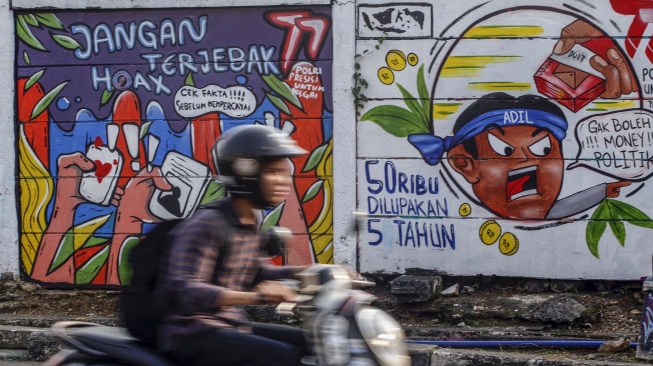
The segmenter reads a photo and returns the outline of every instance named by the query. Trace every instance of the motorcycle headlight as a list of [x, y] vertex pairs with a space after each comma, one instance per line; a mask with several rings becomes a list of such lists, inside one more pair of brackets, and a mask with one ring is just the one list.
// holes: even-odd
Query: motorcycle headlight
[[404, 366], [410, 365], [410, 359], [407, 354], [404, 341], [405, 339], [403, 331], [400, 324], [393, 318], [385, 312], [376, 308], [363, 306], [356, 312], [356, 321], [363, 337], [369, 346], [371, 350], [383, 365]]

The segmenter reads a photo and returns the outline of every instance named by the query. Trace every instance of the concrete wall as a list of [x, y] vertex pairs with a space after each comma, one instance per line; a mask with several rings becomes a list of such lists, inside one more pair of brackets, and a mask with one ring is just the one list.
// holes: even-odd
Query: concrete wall
[[[652, 20], [645, 1], [555, 1], [523, 0], [402, 2], [398, 1], [251, 1], [246, 8], [236, 1], [112, 1], [75, 1], [57, 2], [18, 0], [3, 5], [4, 48], [5, 65], [17, 65], [11, 70], [13, 90], [0, 90], [3, 148], [1, 208], [2, 248], [0, 271], [22, 272], [23, 277], [51, 283], [117, 283], [109, 270], [89, 263], [113, 263], [125, 245], [166, 213], [134, 200], [109, 203], [82, 204], [80, 213], [64, 215], [73, 222], [60, 224], [49, 237], [58, 186], [73, 188], [69, 197], [81, 192], [79, 180], [59, 185], [58, 156], [87, 155], [97, 136], [104, 137], [121, 95], [139, 102], [141, 123], [154, 119], [148, 113], [159, 102], [167, 118], [194, 120], [214, 126], [203, 138], [206, 146], [222, 132], [219, 121], [265, 123], [266, 118], [281, 128], [287, 119], [300, 129], [296, 136], [321, 162], [311, 172], [300, 173], [306, 162], [294, 161], [296, 196], [287, 203], [279, 220], [297, 234], [293, 243], [294, 262], [335, 262], [354, 266], [363, 272], [401, 273], [416, 268], [458, 275], [495, 275], [556, 278], [634, 279], [650, 274], [651, 256], [648, 240], [653, 226], [649, 187], [653, 111], [651, 55], [648, 45], [653, 29], [647, 22]], [[256, 74], [239, 85], [235, 73], [171, 77], [175, 92], [166, 96], [140, 90], [105, 93], [92, 89], [92, 66], [100, 73], [106, 66], [147, 73], [147, 62], [140, 57], [142, 50], [91, 55], [83, 62], [61, 42], [51, 39], [50, 30], [33, 25], [29, 14], [54, 13], [69, 24], [113, 24], [170, 17], [175, 24], [187, 15], [196, 27], [203, 13], [211, 23], [232, 14], [248, 21], [235, 22], [227, 39], [243, 50], [254, 44], [275, 48], [274, 59], [281, 79], [288, 79], [288, 66], [304, 60], [319, 68], [322, 96], [302, 95], [315, 112], [299, 117], [290, 100], [275, 104], [266, 93], [284, 97]], [[193, 82], [198, 90], [210, 85], [252, 87], [257, 112], [243, 118], [212, 110], [212, 117], [186, 116], [173, 109], [174, 94]], [[311, 22], [329, 18], [330, 28], [323, 49], [310, 53], [310, 37], [288, 65], [280, 57], [285, 34], [263, 17], [272, 4], [279, 11], [302, 9]], [[54, 103], [35, 119], [20, 122], [23, 102], [40, 98], [19, 98], [21, 85], [46, 68], [34, 85], [41, 86], [43, 95], [70, 79], [57, 97], [70, 93], [66, 112]], [[211, 169], [211, 162], [194, 149], [193, 135], [188, 131], [156, 153], [150, 165], [162, 168], [167, 151], [177, 151]], [[115, 184], [126, 191], [130, 177], [148, 166], [145, 138], [139, 159], [130, 159], [127, 146], [118, 147], [126, 163]], [[21, 19], [53, 49], [47, 54], [16, 38], [14, 19]], [[148, 208], [136, 228], [116, 230], [115, 217], [120, 207]], [[15, 182], [40, 182], [51, 188], [37, 215], [30, 195]], [[77, 121], [82, 116], [101, 120], [79, 139], [70, 138], [65, 122]], [[17, 180], [23, 155], [43, 163], [40, 174]], [[359, 235], [350, 235], [352, 210], [370, 212]], [[53, 248], [42, 266], [36, 260], [44, 239], [54, 242]], [[170, 44], [156, 52], [168, 54], [189, 51]], [[301, 132], [310, 120], [320, 124], [319, 130]], [[46, 133], [35, 126], [46, 126], [48, 147], [35, 141]], [[20, 144], [21, 132], [26, 125], [30, 132]], [[149, 200], [152, 190], [137, 197]], [[212, 48], [218, 40], [196, 48]], [[160, 137], [165, 131], [150, 130], [146, 130]], [[34, 268], [42, 268], [42, 273], [34, 277]], [[171, 124], [168, 133], [180, 134]], [[80, 42], [84, 40], [80, 33], [72, 35]], [[557, 47], [562, 34], [568, 38]]]
[[594, 278], [635, 279], [651, 274], [651, 189], [653, 128], [650, 37], [650, 2], [626, 1], [523, 1], [433, 1], [428, 3], [368, 2], [358, 5], [356, 51], [363, 84], [357, 133], [358, 208], [371, 214], [360, 242], [360, 269], [364, 272], [401, 272], [411, 268], [432, 269], [456, 275], [490, 274], [552, 278]]
[[16, 25], [15, 80], [16, 118], [18, 231], [19, 265], [22, 277], [48, 284], [75, 285], [119, 285], [129, 282], [126, 255], [156, 223], [189, 216], [199, 205], [224, 197], [224, 189], [209, 178], [217, 173], [210, 151], [222, 132], [242, 124], [272, 125], [291, 135], [309, 154], [288, 161], [294, 176], [293, 192], [284, 203], [263, 213], [262, 226], [284, 225], [295, 235], [287, 244], [287, 264], [333, 263], [333, 127], [332, 72], [333, 46], [331, 6], [314, 2], [293, 3], [261, 2], [235, 8], [231, 2], [208, 5], [204, 3], [178, 11], [179, 2], [125, 2], [99, 11], [94, 3], [67, 3], [56, 9], [42, 9], [44, 2], [14, 2]]

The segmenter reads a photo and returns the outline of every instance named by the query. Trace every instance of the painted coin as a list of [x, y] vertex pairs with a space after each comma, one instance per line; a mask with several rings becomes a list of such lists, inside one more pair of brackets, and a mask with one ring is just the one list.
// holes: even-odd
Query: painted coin
[[491, 245], [495, 243], [498, 239], [501, 233], [501, 227], [495, 220], [489, 220], [484, 223], [481, 226], [479, 233], [482, 242], [487, 245]]
[[384, 84], [389, 85], [393, 83], [394, 81], [394, 74], [392, 70], [390, 68], [386, 67], [380, 67], [377, 73], [379, 80]]
[[402, 51], [396, 50], [390, 50], [386, 56], [386, 62], [389, 67], [395, 71], [399, 71], [403, 70], [406, 66], [406, 60], [405, 56]]
[[459, 210], [459, 214], [462, 216], [466, 216], [465, 217], [471, 214], [471, 207], [468, 203], [464, 203], [460, 206]]
[[417, 55], [413, 53], [409, 53], [411, 54], [408, 54], [407, 59], [409, 65], [414, 66], [418, 63], [419, 59]]
[[501, 236], [499, 243], [499, 248], [502, 254], [509, 256], [514, 255], [518, 251], [519, 245], [519, 241], [515, 235], [509, 232], [507, 232]]

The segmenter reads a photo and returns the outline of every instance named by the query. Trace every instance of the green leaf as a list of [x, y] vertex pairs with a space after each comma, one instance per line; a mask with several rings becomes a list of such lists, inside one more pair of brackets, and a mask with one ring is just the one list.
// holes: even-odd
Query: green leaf
[[424, 63], [419, 67], [417, 78], [418, 96], [421, 102], [422, 106], [423, 114], [425, 117], [425, 126], [428, 131], [429, 128], [430, 120], [431, 104], [431, 100], [429, 92], [427, 88], [426, 83], [424, 77]]
[[62, 23], [58, 18], [56, 15], [49, 13], [37, 13], [36, 17], [40, 24], [44, 25], [48, 28], [56, 30], [65, 30], [65, 29]]
[[207, 204], [221, 199], [225, 197], [226, 193], [224, 185], [212, 180], [209, 184], [207, 188], [201, 201], [200, 205]]
[[29, 65], [31, 64], [31, 61], [27, 52], [28, 51], [23, 51], [23, 58], [26, 64]]
[[416, 100], [414, 96], [400, 84], [398, 83], [396, 84], [399, 89], [406, 104], [410, 111], [412, 111], [416, 118], [422, 122], [427, 118], [423, 113], [422, 106], [418, 100]]
[[271, 90], [301, 110], [303, 110], [303, 107], [298, 97], [293, 93], [291, 88], [288, 83], [282, 80], [274, 74], [270, 74], [268, 75], [264, 75], [261, 77]]
[[590, 221], [587, 226], [586, 233], [586, 239], [588, 248], [593, 255], [598, 259], [599, 257], [598, 248], [598, 244], [608, 224], [604, 221]]
[[108, 244], [109, 240], [109, 239], [104, 237], [92, 236], [86, 242], [82, 247], [83, 248], [87, 248], [99, 245]]
[[68, 81], [66, 81], [61, 83], [41, 98], [36, 104], [34, 108], [30, 117], [30, 121], [36, 117], [46, 110], [55, 99], [64, 87], [67, 85]]
[[109, 250], [110, 246], [108, 245], [101, 250], [92, 257], [80, 268], [76, 271], [75, 276], [75, 284], [88, 284], [92, 282], [106, 262], [109, 254]]
[[81, 45], [73, 38], [67, 35], [51, 34], [52, 39], [63, 48], [74, 51], [75, 50], [81, 48]]
[[119, 254], [118, 261], [118, 273], [121, 286], [122, 285], [127, 285], [131, 283], [132, 273], [132, 269], [129, 263], [129, 255], [131, 252], [131, 250], [141, 242], [140, 238], [136, 236], [129, 236], [124, 240]]
[[625, 241], [626, 233], [625, 226], [622, 222], [618, 221], [608, 221], [609, 225], [613, 233], [622, 247], [625, 246]]
[[427, 133], [428, 131], [419, 121], [415, 121], [416, 117], [409, 111], [403, 108], [391, 105], [384, 105], [382, 106], [378, 106], [367, 111], [360, 119], [360, 121], [371, 121], [377, 124], [387, 132], [397, 137], [406, 137], [411, 134], [423, 133]]
[[315, 197], [320, 191], [323, 185], [323, 180], [320, 179], [309, 187], [309, 188], [302, 199], [302, 203], [308, 202], [309, 201]]
[[266, 231], [278, 225], [286, 202], [283, 202], [269, 212], [264, 219], [261, 225], [261, 231]]
[[145, 121], [141, 126], [140, 130], [140, 134], [139, 139], [143, 139], [147, 134], [152, 124], [152, 121]]
[[304, 173], [315, 169], [324, 156], [324, 154], [328, 147], [328, 142], [317, 147], [312, 151], [303, 168], [301, 173]]
[[653, 223], [649, 217], [645, 213], [633, 206], [623, 202], [615, 200], [610, 199], [604, 200], [611, 204], [613, 212], [620, 218], [633, 225], [646, 228], [653, 229]]
[[26, 21], [24, 16], [19, 15], [16, 20], [16, 33], [20, 39], [22, 41], [29, 46], [35, 49], [42, 51], [48, 51], [43, 45], [32, 33]]
[[586, 242], [591, 253], [597, 258], [599, 258], [598, 248], [598, 244], [607, 227], [606, 217], [610, 215], [610, 211], [608, 207], [609, 203], [603, 200], [594, 212], [586, 228]]
[[189, 72], [186, 78], [185, 79], [184, 85], [188, 86], [192, 86], [195, 87], [196, 85], [194, 79], [193, 74]]
[[30, 77], [24, 86], [24, 90], [26, 91], [34, 85], [41, 77], [45, 71], [46, 70], [41, 70], [37, 72]]
[[39, 26], [39, 23], [35, 15], [31, 14], [30, 14], [23, 15], [24, 18], [26, 22], [26, 23], [32, 26], [37, 27]]
[[52, 272], [58, 268], [71, 257], [74, 251], [74, 236], [73, 229], [69, 229], [63, 236], [56, 253], [53, 262], [52, 262], [48, 273]]
[[109, 91], [110, 90], [105, 89], [102, 94], [100, 105], [101, 106], [103, 106], [108, 103], [111, 98], [113, 94], [113, 90]]
[[290, 115], [291, 113], [288, 107], [281, 99], [274, 95], [269, 93], [265, 93], [269, 99], [278, 109], [287, 114]]

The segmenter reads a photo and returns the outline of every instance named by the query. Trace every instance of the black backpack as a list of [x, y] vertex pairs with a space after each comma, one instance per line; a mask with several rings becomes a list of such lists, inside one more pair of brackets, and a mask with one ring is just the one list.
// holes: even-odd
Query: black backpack
[[[131, 250], [128, 256], [128, 262], [132, 272], [131, 283], [124, 288], [120, 301], [120, 310], [124, 324], [131, 335], [141, 340], [152, 347], [156, 347], [156, 340], [157, 330], [168, 307], [166, 298], [157, 285], [157, 279], [163, 260], [170, 249], [170, 241], [168, 235], [175, 226], [184, 219], [175, 219], [157, 224], [145, 237], [142, 241]], [[223, 209], [224, 201], [201, 207], [198, 209]], [[226, 250], [221, 250], [216, 268], [220, 267], [226, 254]]]

